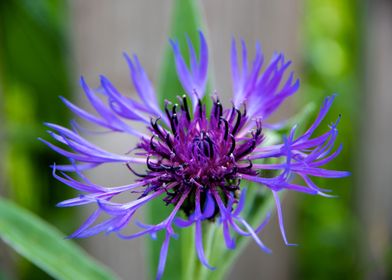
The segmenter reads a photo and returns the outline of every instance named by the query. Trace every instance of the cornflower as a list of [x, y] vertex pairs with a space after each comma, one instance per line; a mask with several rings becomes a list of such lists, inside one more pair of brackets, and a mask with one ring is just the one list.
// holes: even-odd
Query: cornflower
[[[226, 247], [232, 250], [235, 246], [234, 234], [252, 237], [262, 250], [270, 252], [256, 234], [267, 224], [269, 214], [256, 229], [241, 216], [246, 200], [245, 182], [254, 183], [250, 186], [269, 189], [274, 197], [281, 233], [285, 244], [291, 245], [286, 238], [280, 201], [278, 193], [283, 190], [291, 190], [313, 195], [329, 196], [326, 190], [319, 188], [310, 177], [339, 178], [350, 174], [344, 171], [328, 170], [322, 167], [340, 154], [341, 146], [334, 150], [339, 118], [322, 135], [314, 136], [315, 132], [331, 107], [335, 96], [326, 97], [315, 120], [302, 135], [297, 136], [295, 125], [280, 144], [268, 145], [263, 132], [265, 120], [290, 96], [297, 92], [300, 83], [291, 72], [285, 80], [285, 74], [291, 62], [286, 60], [283, 54], [275, 54], [262, 72], [264, 59], [260, 44], [256, 43], [256, 50], [252, 65], [248, 65], [248, 55], [245, 43], [241, 40], [241, 54], [238, 54], [236, 40], [232, 41], [231, 60], [233, 91], [232, 106], [226, 109], [216, 93], [212, 95], [212, 109], [207, 111], [203, 98], [206, 91], [208, 63], [208, 48], [204, 35], [200, 32], [200, 55], [196, 54], [193, 44], [188, 40], [190, 60], [188, 66], [180, 51], [178, 42], [171, 40], [178, 77], [186, 93], [175, 100], [165, 101], [164, 110], [160, 108], [155, 91], [136, 55], [130, 57], [125, 54], [134, 87], [140, 100], [125, 96], [105, 77], [101, 76], [99, 89], [93, 90], [81, 77], [81, 85], [96, 114], [91, 113], [62, 98], [67, 107], [79, 117], [112, 132], [118, 132], [139, 138], [138, 143], [131, 153], [116, 154], [101, 148], [82, 137], [76, 128], [72, 130], [55, 124], [47, 123], [50, 135], [57, 141], [57, 145], [42, 139], [49, 147], [70, 160], [69, 165], [53, 165], [53, 176], [63, 183], [81, 192], [79, 196], [59, 203], [60, 208], [90, 204], [96, 205], [96, 210], [70, 238], [85, 238], [102, 232], [115, 234], [124, 239], [131, 239], [145, 235], [156, 237], [157, 233], [163, 231], [165, 237], [161, 248], [157, 279], [162, 277], [164, 270], [171, 238], [175, 237], [175, 228], [193, 227], [195, 232], [195, 248], [200, 262], [209, 269], [214, 269], [206, 260], [203, 244], [203, 224], [215, 222], [221, 226]], [[132, 184], [114, 187], [105, 187], [92, 182], [83, 174], [85, 170], [109, 163], [118, 163], [138, 177]], [[157, 224], [143, 224], [136, 221], [139, 231], [127, 236], [122, 232], [134, 219], [135, 212], [153, 200], [162, 200], [162, 207], [172, 207], [170, 214]], [[116, 197], [125, 193], [136, 193], [138, 198], [124, 203], [116, 202]], [[147, 129], [143, 132], [133, 128], [132, 122], [142, 123]], [[135, 171], [135, 166], [142, 166], [146, 170], [140, 173]], [[275, 175], [264, 176], [264, 170], [272, 170]], [[96, 222], [103, 213], [107, 217], [104, 221]], [[71, 177], [68, 172], [74, 172], [78, 178]]]

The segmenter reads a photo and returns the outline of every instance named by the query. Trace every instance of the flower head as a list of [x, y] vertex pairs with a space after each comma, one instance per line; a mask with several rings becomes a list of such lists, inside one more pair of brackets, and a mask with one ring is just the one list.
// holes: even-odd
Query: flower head
[[[258, 43], [252, 66], [248, 67], [248, 57], [245, 43], [241, 41], [242, 49], [240, 66], [235, 39], [233, 40], [231, 58], [233, 89], [232, 107], [225, 109], [216, 93], [212, 98], [213, 104], [211, 110], [207, 111], [203, 99], [206, 89], [208, 61], [208, 48], [204, 36], [200, 32], [200, 54], [198, 58], [189, 40], [190, 66], [186, 64], [177, 42], [171, 40], [178, 76], [186, 94], [178, 96], [178, 100], [166, 101], [164, 110], [160, 108], [153, 87], [137, 57], [126, 56], [134, 86], [141, 101], [122, 95], [106, 77], [102, 77], [100, 90], [92, 90], [82, 77], [81, 85], [97, 114], [92, 114], [64, 99], [65, 104], [78, 116], [94, 124], [115, 132], [121, 132], [140, 139], [132, 153], [115, 154], [98, 147], [81, 136], [77, 131], [53, 124], [46, 124], [51, 129], [50, 134], [61, 146], [42, 140], [52, 149], [70, 159], [71, 165], [53, 165], [53, 174], [58, 180], [82, 193], [78, 197], [58, 203], [62, 207], [94, 204], [98, 207], [87, 220], [71, 237], [78, 238], [88, 237], [103, 232], [114, 232], [121, 238], [130, 239], [145, 235], [155, 236], [158, 231], [165, 231], [165, 237], [161, 251], [157, 279], [163, 274], [170, 239], [175, 235], [175, 227], [194, 227], [196, 252], [203, 265], [212, 269], [205, 257], [202, 238], [203, 223], [216, 222], [222, 226], [225, 243], [228, 248], [235, 248], [233, 233], [252, 237], [264, 251], [270, 252], [257, 235], [268, 219], [262, 222], [260, 227], [254, 228], [242, 217], [242, 210], [246, 204], [244, 182], [253, 182], [261, 188], [266, 188], [272, 191], [275, 200], [281, 232], [285, 243], [289, 244], [286, 237], [278, 192], [285, 189], [316, 195], [328, 196], [325, 191], [315, 185], [311, 177], [337, 178], [347, 176], [348, 172], [323, 169], [322, 166], [334, 159], [342, 148], [333, 149], [336, 137], [338, 120], [324, 134], [317, 136], [313, 135], [330, 108], [335, 96], [326, 98], [316, 119], [306, 132], [297, 137], [295, 126], [280, 144], [266, 145], [263, 124], [285, 99], [297, 91], [300, 83], [290, 74], [284, 79], [286, 71], [290, 64], [281, 53], [274, 56], [262, 72], [263, 56]], [[95, 184], [84, 176], [83, 171], [106, 163], [120, 163], [139, 178], [128, 186], [106, 187]], [[151, 200], [162, 200], [162, 207], [172, 207], [170, 215], [158, 224], [150, 225], [136, 223], [141, 231], [126, 236], [121, 232], [133, 219], [134, 214]], [[128, 192], [138, 193], [138, 199], [123, 203], [116, 202], [115, 197]], [[147, 128], [144, 133], [134, 128], [130, 121], [143, 123]], [[275, 170], [275, 177], [263, 176], [262, 170]], [[145, 166], [146, 172], [136, 173], [134, 166]], [[95, 222], [102, 213], [110, 217], [101, 222]], [[79, 180], [69, 176], [68, 172], [77, 173]], [[293, 182], [294, 177], [300, 178], [302, 183]], [[274, 157], [273, 163], [266, 160]]]

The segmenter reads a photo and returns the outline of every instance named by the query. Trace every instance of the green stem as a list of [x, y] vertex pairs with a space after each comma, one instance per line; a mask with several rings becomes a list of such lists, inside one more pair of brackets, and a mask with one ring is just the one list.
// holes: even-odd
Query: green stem
[[191, 280], [196, 279], [195, 276], [196, 257], [195, 246], [194, 247], [195, 241], [195, 235], [193, 227], [189, 227], [181, 230], [181, 236], [180, 238], [182, 239], [181, 250], [183, 265], [184, 269], [182, 271], [183, 275], [182, 279], [187, 279]]
[[[227, 274], [231, 269], [235, 261], [241, 253], [246, 247], [251, 240], [252, 242], [252, 238], [240, 236], [237, 240], [237, 248], [233, 251], [227, 251], [222, 257], [221, 255], [221, 260], [219, 270], [216, 271], [209, 280], [219, 280], [224, 279]], [[271, 209], [274, 209], [274, 203], [273, 198], [271, 193], [266, 194], [266, 198], [260, 207], [260, 208], [248, 221], [253, 227], [262, 221], [265, 217], [268, 211], [271, 211]]]

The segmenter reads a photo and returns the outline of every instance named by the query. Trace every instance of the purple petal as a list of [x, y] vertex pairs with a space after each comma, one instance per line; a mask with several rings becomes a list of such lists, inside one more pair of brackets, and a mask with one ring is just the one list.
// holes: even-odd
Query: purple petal
[[257, 244], [261, 249], [267, 253], [272, 253], [270, 249], [264, 245], [262, 241], [259, 239], [257, 235], [253, 229], [244, 219], [240, 218], [239, 217], [239, 221], [246, 227], [248, 231], [251, 235]]
[[136, 136], [142, 137], [144, 135], [138, 131], [132, 128], [119, 119], [119, 118], [115, 116], [114, 112], [108, 109], [104, 104], [88, 86], [82, 76], [81, 81], [81, 85], [85, 92], [87, 97], [92, 105], [98, 113], [103, 119], [106, 127], [116, 131], [126, 132]]
[[117, 91], [117, 90], [106, 77], [102, 76], [101, 77], [101, 84], [103, 87], [105, 91], [112, 101], [112, 109], [116, 108], [114, 104], [118, 106], [118, 109], [116, 109], [116, 113], [120, 114], [121, 116], [132, 120], [141, 121], [147, 124], [149, 123], [149, 122], [148, 118], [144, 116], [140, 113], [138, 112], [138, 108], [131, 103], [129, 99], [127, 99]]
[[205, 257], [202, 239], [203, 234], [202, 231], [201, 221], [200, 220], [196, 222], [195, 229], [195, 244], [198, 257], [201, 263], [206, 267], [211, 270], [213, 270], [216, 268], [208, 264], [208, 262]]
[[130, 69], [133, 82], [135, 88], [139, 96], [143, 102], [146, 108], [148, 108], [149, 112], [161, 117], [166, 120], [161, 110], [160, 110], [155, 91], [146, 73], [140, 63], [136, 55], [133, 56], [133, 61], [125, 52], [124, 55]]
[[182, 85], [189, 97], [192, 99], [193, 107], [196, 108], [199, 99], [202, 99], [205, 93], [205, 89], [207, 80], [208, 58], [208, 47], [206, 41], [202, 32], [199, 32], [200, 44], [200, 55], [198, 63], [196, 57], [193, 45], [191, 43], [189, 39], [188, 42], [191, 59], [191, 66], [189, 70], [182, 55], [180, 49], [179, 45], [177, 41], [169, 40], [172, 47], [176, 66], [177, 74]]
[[97, 218], [98, 218], [101, 213], [100, 209], [98, 209], [94, 211], [92, 215], [90, 215], [88, 219], [73, 233], [69, 236], [67, 237], [70, 238], [78, 238], [78, 236], [94, 223]]
[[208, 218], [212, 217], [215, 211], [215, 203], [213, 198], [210, 192], [207, 192], [207, 198], [205, 204], [203, 215], [204, 220], [205, 219], [209, 219]]
[[273, 193], [274, 198], [277, 211], [279, 224], [280, 230], [284, 241], [286, 245], [291, 246], [296, 246], [296, 244], [292, 244], [287, 241], [287, 239], [284, 226], [282, 211], [279, 197], [276, 191], [271, 192]]
[[271, 215], [271, 214], [272, 213], [268, 212], [265, 218], [259, 226], [255, 231], [257, 233], [259, 233], [268, 223], [270, 219]]
[[167, 257], [168, 250], [171, 234], [167, 231], [165, 236], [165, 240], [163, 242], [160, 253], [158, 268], [156, 279], [157, 280], [161, 279], [162, 276], [164, 271]]
[[240, 214], [243, 209], [243, 208], [245, 204], [246, 194], [247, 190], [248, 189], [244, 188], [241, 190], [241, 194], [240, 199], [238, 203], [237, 207], [233, 213], [234, 216], [236, 216]]

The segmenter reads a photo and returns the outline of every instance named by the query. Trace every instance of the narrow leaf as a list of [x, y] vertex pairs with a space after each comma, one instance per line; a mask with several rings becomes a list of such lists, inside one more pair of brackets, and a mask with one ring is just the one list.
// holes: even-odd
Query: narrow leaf
[[0, 238], [20, 254], [39, 267], [53, 277], [57, 279], [117, 279], [116, 276], [101, 264], [94, 260], [72, 241], [65, 239], [64, 235], [55, 228], [38, 217], [10, 201], [0, 198]]

